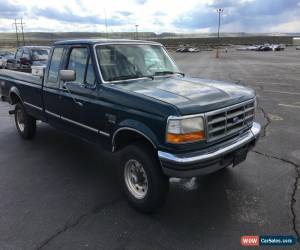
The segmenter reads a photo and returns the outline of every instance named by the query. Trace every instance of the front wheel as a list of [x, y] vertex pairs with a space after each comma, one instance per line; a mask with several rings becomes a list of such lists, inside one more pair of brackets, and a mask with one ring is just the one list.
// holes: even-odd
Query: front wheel
[[163, 205], [167, 195], [169, 187], [169, 180], [162, 172], [161, 167], [156, 155], [152, 149], [147, 147], [147, 145], [138, 142], [128, 146], [123, 151], [121, 165], [119, 168], [119, 177], [121, 182], [122, 188], [129, 203], [129, 204], [140, 212], [149, 213], [153, 212]]
[[36, 132], [36, 120], [32, 117], [26, 113], [26, 111], [24, 107], [21, 103], [17, 103], [15, 107], [15, 113], [14, 111], [15, 118], [15, 122], [18, 132], [21, 136], [21, 137], [25, 139], [29, 139], [33, 138]]

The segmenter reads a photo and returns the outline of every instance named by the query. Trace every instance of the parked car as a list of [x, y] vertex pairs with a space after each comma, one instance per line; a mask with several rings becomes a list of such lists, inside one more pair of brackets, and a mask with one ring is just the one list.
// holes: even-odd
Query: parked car
[[300, 50], [300, 46], [296, 46], [296, 50]]
[[271, 46], [269, 45], [263, 45], [259, 46], [254, 50], [259, 51], [272, 51], [273, 50]]
[[14, 56], [14, 54], [10, 52], [5, 52], [7, 51], [3, 52], [4, 51], [0, 52], [0, 68], [6, 68], [7, 62], [7, 60], [13, 58]]
[[194, 53], [199, 52], [201, 51], [197, 48], [191, 47], [181, 47], [177, 49], [176, 52], [191, 52]]
[[271, 46], [273, 51], [282, 51], [287, 47], [283, 44], [274, 44]]
[[189, 52], [188, 49], [189, 48], [181, 47], [177, 49], [176, 52]]
[[36, 132], [36, 120], [40, 120], [100, 146], [105, 150], [120, 153], [118, 172], [122, 188], [129, 203], [138, 210], [144, 212], [153, 212], [163, 204], [169, 189], [169, 177], [185, 178], [208, 174], [231, 166], [235, 166], [246, 160], [247, 154], [255, 145], [260, 135], [261, 126], [254, 121], [256, 102], [255, 92], [251, 89], [232, 83], [188, 77], [181, 72], [162, 45], [154, 42], [122, 40], [74, 40], [55, 43], [46, 70], [34, 71], [36, 75], [6, 70], [0, 70], [0, 86], [3, 100], [15, 106], [9, 113], [14, 114], [17, 131], [23, 139], [32, 139]]
[[48, 57], [51, 47], [39, 46], [23, 46], [18, 48], [15, 54], [14, 58], [10, 59], [7, 60], [7, 66], [6, 64], [7, 69], [25, 72], [31, 72], [31, 66], [46, 66], [48, 58]]

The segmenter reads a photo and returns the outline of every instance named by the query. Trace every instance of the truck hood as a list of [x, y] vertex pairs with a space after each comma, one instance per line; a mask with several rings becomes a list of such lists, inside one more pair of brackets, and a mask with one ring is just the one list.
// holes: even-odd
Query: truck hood
[[131, 81], [125, 84], [114, 85], [125, 90], [130, 91], [173, 105], [177, 107], [181, 115], [193, 114], [205, 112], [235, 104], [255, 97], [255, 92], [248, 88], [232, 83], [211, 80], [186, 77], [172, 76], [174, 77], [164, 77], [153, 80]]

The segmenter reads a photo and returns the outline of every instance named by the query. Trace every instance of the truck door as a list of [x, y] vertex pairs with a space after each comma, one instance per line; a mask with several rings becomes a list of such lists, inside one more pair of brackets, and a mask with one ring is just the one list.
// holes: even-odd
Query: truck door
[[8, 69], [12, 70], [16, 70], [20, 68], [20, 58], [21, 58], [23, 53], [23, 49], [22, 48], [18, 48], [15, 55], [14, 59], [8, 59], [7, 66]]
[[43, 96], [45, 112], [49, 123], [56, 125], [60, 125], [61, 103], [59, 84], [59, 71], [61, 67], [63, 59], [64, 49], [63, 47], [55, 47], [52, 53], [49, 63], [49, 67], [45, 75], [44, 81], [43, 92]]
[[76, 134], [93, 141], [97, 142], [101, 141], [101, 137], [106, 137], [102, 134], [103, 122], [103, 114], [101, 111], [101, 104], [97, 101], [98, 93], [98, 86], [96, 82], [94, 67], [90, 54], [89, 47], [81, 47], [74, 47], [70, 48], [68, 61], [66, 65], [66, 69], [75, 71], [76, 75], [76, 81], [61, 84], [62, 91], [62, 119]]

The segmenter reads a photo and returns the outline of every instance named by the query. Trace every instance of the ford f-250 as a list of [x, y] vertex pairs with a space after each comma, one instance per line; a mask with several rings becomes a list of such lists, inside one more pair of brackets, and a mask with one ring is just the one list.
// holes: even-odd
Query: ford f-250
[[152, 212], [163, 204], [169, 189], [169, 177], [187, 178], [211, 173], [229, 166], [234, 166], [245, 160], [248, 152], [258, 140], [261, 128], [259, 124], [254, 122], [256, 99], [254, 91], [245, 87], [231, 83], [188, 77], [181, 72], [162, 45], [154, 42], [123, 40], [74, 40], [54, 43], [49, 62], [45, 70], [35, 75], [25, 73], [2, 70], [0, 74], [0, 83], [2, 99], [16, 106], [10, 113], [14, 114], [17, 130], [24, 139], [31, 139], [36, 133], [36, 120], [40, 120], [101, 146], [105, 149], [114, 152], [120, 151], [120, 163], [118, 171], [124, 193], [132, 206], [142, 212]]

